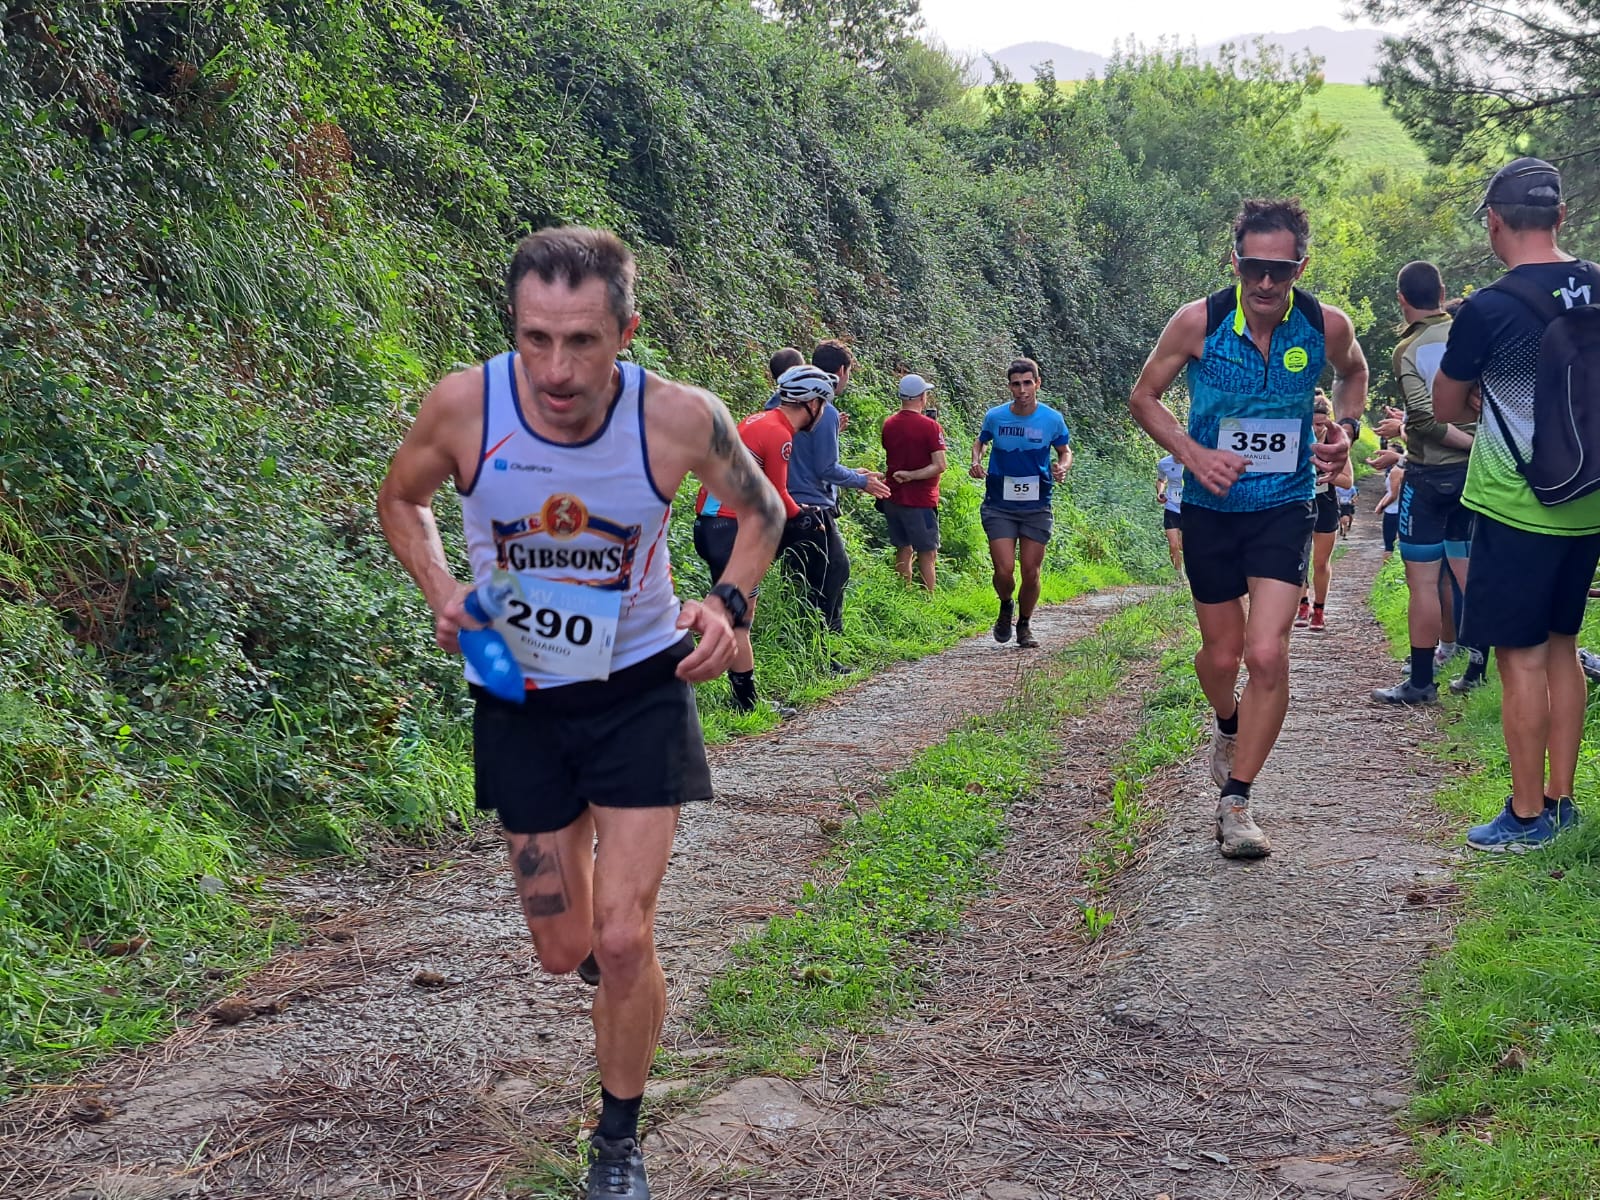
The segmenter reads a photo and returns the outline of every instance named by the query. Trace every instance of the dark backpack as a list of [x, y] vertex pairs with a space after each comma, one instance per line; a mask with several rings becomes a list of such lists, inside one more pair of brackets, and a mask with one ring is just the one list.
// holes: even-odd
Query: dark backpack
[[[1528, 278], [1508, 274], [1490, 285], [1517, 299], [1547, 324], [1538, 351], [1534, 400], [1534, 427], [1531, 456], [1525, 460], [1519, 452], [1502, 413], [1491, 403], [1485, 405], [1493, 414], [1519, 473], [1527, 480], [1536, 498], [1546, 506], [1558, 506], [1600, 490], [1600, 265], [1575, 260], [1571, 281], [1577, 288], [1545, 292]], [[1588, 301], [1580, 304], [1573, 292], [1588, 292]]]

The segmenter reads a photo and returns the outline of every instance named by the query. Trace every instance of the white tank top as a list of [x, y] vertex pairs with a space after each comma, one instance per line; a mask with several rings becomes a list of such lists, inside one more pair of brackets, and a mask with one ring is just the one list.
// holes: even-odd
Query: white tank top
[[[1393, 490], [1395, 483], [1395, 476], [1404, 470], [1403, 465], [1397, 464], [1389, 469], [1387, 476], [1388, 490]], [[1400, 496], [1396, 496], [1384, 509], [1384, 514], [1399, 514], [1401, 506]]]
[[[667, 537], [670, 502], [657, 488], [648, 466], [643, 410], [645, 372], [635, 364], [619, 362], [620, 387], [600, 431], [582, 443], [557, 443], [533, 433], [522, 416], [514, 354], [508, 351], [484, 364], [484, 432], [476, 477], [460, 497], [474, 584], [515, 582], [516, 596], [493, 624], [504, 634], [530, 685], [542, 689], [606, 676], [661, 652], [685, 635], [675, 627], [680, 611], [670, 572]], [[482, 683], [468, 665], [467, 679]]]

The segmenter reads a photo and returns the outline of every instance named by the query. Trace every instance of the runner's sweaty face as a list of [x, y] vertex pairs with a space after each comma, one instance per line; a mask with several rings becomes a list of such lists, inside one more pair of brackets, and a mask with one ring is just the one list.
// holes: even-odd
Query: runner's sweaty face
[[[1271, 275], [1246, 277], [1240, 274], [1247, 311], [1263, 317], [1281, 317], [1286, 308], [1292, 288], [1305, 268], [1303, 263], [1291, 278], [1275, 281]], [[1283, 229], [1267, 232], [1246, 234], [1236, 249], [1235, 259], [1258, 259], [1292, 261], [1301, 258], [1294, 234]]]
[[580, 441], [598, 432], [617, 390], [615, 359], [631, 340], [638, 323], [637, 315], [622, 325], [610, 308], [604, 280], [592, 276], [573, 289], [561, 277], [548, 284], [531, 272], [517, 283], [513, 315], [524, 411], [536, 428], [561, 440]]
[[1008, 383], [1013, 399], [1014, 405], [1025, 412], [1035, 404], [1039, 380], [1029, 371], [1020, 371], [1009, 376]]

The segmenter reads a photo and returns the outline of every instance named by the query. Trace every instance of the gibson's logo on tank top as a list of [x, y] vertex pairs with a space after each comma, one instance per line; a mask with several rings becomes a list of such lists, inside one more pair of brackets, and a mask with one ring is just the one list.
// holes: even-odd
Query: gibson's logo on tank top
[[550, 496], [537, 512], [511, 521], [491, 522], [498, 567], [515, 572], [532, 572], [554, 582], [578, 584], [610, 590], [628, 590], [641, 531], [638, 525], [625, 525], [591, 513], [580, 498], [567, 492]]

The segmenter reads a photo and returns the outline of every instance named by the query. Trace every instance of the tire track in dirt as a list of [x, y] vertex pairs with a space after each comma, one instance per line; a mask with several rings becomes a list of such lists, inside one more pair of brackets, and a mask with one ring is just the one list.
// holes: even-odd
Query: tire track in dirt
[[[239, 1200], [467, 1200], [504, 1194], [501, 1173], [537, 1145], [569, 1151], [585, 1105], [595, 1100], [588, 989], [573, 977], [547, 978], [536, 969], [497, 837], [481, 835], [462, 846], [454, 869], [433, 870], [418, 856], [411, 874], [385, 880], [347, 876], [282, 882], [279, 897], [309, 915], [311, 936], [246, 983], [245, 994], [264, 1013], [233, 1027], [198, 1019], [162, 1043], [0, 1108], [0, 1194], [11, 1200], [164, 1200], [183, 1196]], [[666, 1046], [688, 1060], [702, 1052], [685, 1023], [732, 942], [789, 901], [829, 843], [828, 823], [880, 787], [885, 777], [970, 716], [995, 712], [1050, 649], [1080, 638], [1150, 589], [1133, 588], [1087, 596], [1036, 613], [1035, 630], [1046, 650], [1034, 656], [979, 636], [921, 662], [897, 664], [769, 734], [712, 751], [719, 802], [687, 809], [662, 897], [658, 937], [671, 991]]]
[[1274, 840], [1275, 854], [1258, 865], [1221, 860], [1212, 837], [1214, 794], [1203, 755], [1148, 782], [1146, 797], [1169, 811], [1142, 867], [1123, 878], [1112, 903], [1119, 917], [1114, 933], [1086, 948], [1077, 927], [1073, 868], [1120, 740], [1136, 720], [1136, 696], [1118, 695], [1101, 718], [1065, 732], [1064, 767], [1045, 801], [1016, 809], [995, 892], [973, 908], [965, 935], [940, 955], [941, 980], [913, 1017], [842, 1053], [804, 1085], [747, 1080], [703, 1108], [713, 1115], [678, 1138], [684, 1161], [666, 1197], [871, 1196], [878, 1200], [942, 1197], [990, 1200], [1233, 1200], [1299, 1197], [1392, 1200], [1412, 1193], [1409, 1141], [1395, 1124], [1412, 1076], [1409, 1030], [1417, 975], [1428, 952], [1448, 938], [1451, 914], [1442, 818], [1430, 802], [1438, 768], [1419, 749], [1436, 731], [1437, 712], [1377, 708], [1367, 690], [1393, 682], [1397, 669], [1364, 602], [1382, 555], [1375, 517], [1358, 524], [1335, 571], [1328, 634], [1294, 634], [1290, 718], [1255, 793], [1259, 818]]

